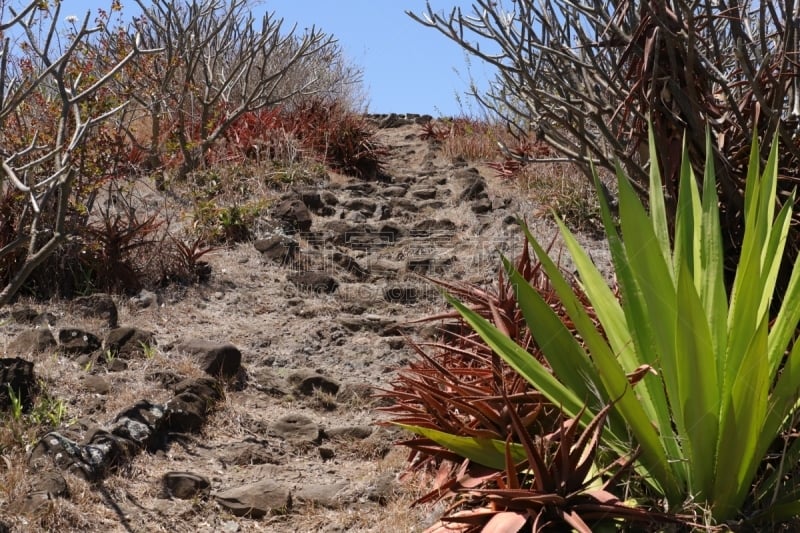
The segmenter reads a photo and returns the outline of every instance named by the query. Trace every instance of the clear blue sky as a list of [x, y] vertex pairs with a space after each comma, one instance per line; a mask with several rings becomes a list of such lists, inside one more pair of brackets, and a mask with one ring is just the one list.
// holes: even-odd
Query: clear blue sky
[[[253, 2], [253, 12], [274, 11], [284, 22], [287, 29], [297, 22], [299, 31], [314, 25], [337, 37], [350, 61], [363, 69], [364, 85], [370, 112], [424, 113], [447, 116], [465, 114], [477, 114], [479, 110], [473, 99], [464, 95], [469, 86], [470, 74], [479, 87], [485, 87], [492, 73], [473, 60], [469, 68], [464, 51], [437, 31], [423, 26], [406, 15], [405, 9], [421, 14], [425, 11], [425, 0], [258, 0]], [[108, 8], [111, 0], [62, 0], [62, 17], [72, 14], [82, 16], [88, 8], [94, 11], [98, 7]], [[471, 2], [463, 0], [431, 0], [433, 10], [449, 12], [454, 6], [461, 6], [464, 11], [471, 12]], [[133, 0], [122, 0], [125, 14], [139, 11]]]
[[[279, 0], [266, 0], [265, 7], [284, 19], [286, 24], [297, 22], [300, 29], [314, 24], [337, 37], [349, 58], [363, 69], [365, 87], [369, 97], [369, 110], [376, 113], [393, 112], [412, 112], [446, 116], [478, 111], [472, 98], [463, 96], [469, 87], [470, 72], [477, 85], [485, 86], [490, 74], [482, 65], [473, 61], [469, 67], [464, 53], [459, 47], [437, 31], [423, 26], [406, 15], [406, 9], [419, 14], [426, 12], [424, 0]], [[432, 0], [431, 4], [435, 11], [449, 12], [455, 5], [471, 12], [471, 2], [460, 0]]]

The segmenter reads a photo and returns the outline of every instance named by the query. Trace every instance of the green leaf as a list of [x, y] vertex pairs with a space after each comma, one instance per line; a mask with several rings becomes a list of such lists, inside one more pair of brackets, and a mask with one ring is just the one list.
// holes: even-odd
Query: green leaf
[[[458, 436], [433, 429], [398, 423], [394, 424], [433, 441], [445, 448], [476, 463], [501, 471], [505, 469], [506, 442], [500, 440], [484, 438]], [[521, 444], [509, 443], [510, 454], [515, 464], [526, 460], [526, 453]]]

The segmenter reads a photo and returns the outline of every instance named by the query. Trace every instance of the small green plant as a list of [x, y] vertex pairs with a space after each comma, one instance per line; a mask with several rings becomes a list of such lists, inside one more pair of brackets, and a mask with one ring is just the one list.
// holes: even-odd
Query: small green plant
[[56, 399], [47, 394], [43, 394], [39, 396], [30, 413], [30, 420], [36, 424], [41, 425], [47, 425], [54, 428], [58, 428], [66, 418], [67, 414], [67, 407], [66, 402], [62, 399]]
[[22, 417], [23, 413], [23, 408], [21, 392], [15, 392], [10, 383], [7, 386], [8, 395], [11, 406], [11, 415], [14, 421], [20, 421]]
[[142, 352], [147, 360], [153, 360], [157, 354], [157, 348], [150, 344], [142, 341], [140, 344]]
[[114, 351], [110, 349], [106, 349], [104, 353], [103, 354], [104, 359], [107, 366], [113, 364], [117, 357], [115, 352]]

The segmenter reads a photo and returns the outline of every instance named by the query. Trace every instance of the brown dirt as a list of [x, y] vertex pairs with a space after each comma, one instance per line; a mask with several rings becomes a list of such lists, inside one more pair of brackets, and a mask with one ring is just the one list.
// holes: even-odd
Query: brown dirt
[[[142, 399], [163, 403], [170, 393], [150, 378], [154, 372], [170, 372], [184, 376], [202, 375], [190, 357], [173, 347], [183, 339], [198, 338], [234, 344], [243, 352], [241, 386], [232, 386], [200, 433], [173, 437], [161, 451], [139, 453], [125, 467], [94, 486], [68, 474], [69, 498], [56, 498], [32, 514], [20, 513], [17, 503], [25, 496], [27, 473], [24, 456], [10, 454], [0, 468], [0, 518], [15, 531], [95, 531], [178, 532], [421, 531], [434, 522], [443, 508], [410, 505], [426, 488], [424, 480], [397, 481], [404, 469], [405, 449], [392, 446], [404, 436], [394, 429], [374, 426], [385, 417], [374, 409], [380, 400], [351, 394], [365, 387], [388, 387], [396, 370], [413, 356], [400, 333], [417, 338], [436, 334], [430, 329], [406, 323], [446, 308], [437, 290], [408, 271], [410, 259], [432, 258], [435, 276], [492, 286], [496, 278], [499, 248], [512, 256], [520, 250], [520, 232], [509, 216], [524, 216], [545, 244], [555, 235], [554, 225], [539, 215], [539, 205], [510, 184], [498, 181], [487, 167], [445, 160], [436, 147], [418, 139], [418, 125], [380, 130], [380, 139], [393, 150], [385, 169], [389, 182], [370, 182], [373, 191], [358, 191], [361, 180], [332, 174], [318, 189], [331, 192], [340, 201], [329, 216], [314, 215], [310, 234], [298, 237], [302, 257], [317, 269], [326, 271], [340, 283], [333, 294], [311, 294], [298, 289], [286, 278], [293, 270], [263, 259], [251, 242], [211, 254], [212, 277], [208, 283], [184, 289], [168, 288], [158, 295], [160, 303], [143, 309], [134, 300], [116, 296], [120, 324], [154, 331], [158, 344], [154, 357], [130, 360], [127, 369], [116, 372], [82, 367], [71, 358], [47, 352], [33, 356], [36, 372], [52, 395], [67, 402], [69, 420], [108, 424], [118, 412]], [[294, 502], [290, 512], [256, 519], [233, 516], [219, 507], [212, 494], [266, 478], [290, 489]], [[373, 430], [367, 438], [334, 437], [315, 442], [293, 442], [270, 434], [271, 424], [286, 414], [304, 414], [329, 435], [334, 428], [366, 426]], [[390, 223], [403, 231], [395, 240], [360, 247], [319, 242], [331, 221], [344, 219], [374, 228]], [[169, 471], [188, 471], [210, 479], [212, 496], [187, 500], [165, 498], [161, 490], [162, 475]], [[54, 330], [74, 325], [103, 335], [103, 323], [75, 316], [71, 302], [21, 303], [56, 315]], [[293, 393], [290, 375], [310, 368], [342, 385], [338, 395]], [[465, 169], [472, 167], [486, 180], [491, 211], [478, 215], [472, 210], [475, 200], [461, 200]], [[235, 443], [248, 443], [261, 451], [263, 464], [231, 464], [223, 458]], [[370, 199], [393, 210], [384, 221], [376, 214], [363, 218], [341, 204], [353, 199]], [[333, 251], [348, 254], [369, 272], [366, 280], [325, 261]], [[82, 389], [82, 377], [90, 371], [108, 380], [112, 391], [104, 396]], [[7, 316], [0, 332], [0, 348], [5, 348], [26, 327]], [[596, 260], [607, 270], [608, 260], [602, 241], [582, 240]], [[452, 222], [427, 235], [410, 230], [425, 220]], [[330, 499], [301, 496], [314, 486], [329, 489]], [[399, 290], [399, 301], [386, 301], [386, 288]], [[322, 460], [320, 448], [331, 450], [333, 458]], [[398, 198], [418, 208], [401, 209]], [[401, 295], [410, 290], [415, 297], [405, 302]]]

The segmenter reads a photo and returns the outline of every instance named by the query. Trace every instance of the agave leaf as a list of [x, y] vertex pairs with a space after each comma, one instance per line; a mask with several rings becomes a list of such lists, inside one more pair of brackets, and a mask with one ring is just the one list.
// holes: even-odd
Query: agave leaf
[[[719, 404], [717, 368], [711, 334], [704, 310], [687, 264], [683, 261], [678, 274], [678, 305], [682, 312], [677, 316], [676, 337], [676, 373], [680, 380], [678, 387], [679, 397], [670, 400], [681, 405], [675, 407], [675, 416], [682, 416], [684, 420], [676, 427], [685, 429], [684, 439], [688, 457], [691, 465], [714, 465], [717, 440]], [[713, 493], [714, 468], [690, 468], [691, 484], [697, 491], [697, 497], [703, 499]]]
[[[398, 426], [429, 439], [443, 447], [463, 457], [482, 465], [498, 470], [504, 470], [506, 465], [505, 455], [506, 443], [500, 440], [469, 437], [463, 437], [428, 428], [397, 423], [393, 423]], [[518, 463], [526, 459], [525, 451], [521, 445], [509, 443], [509, 452], [514, 462]]]
[[517, 533], [524, 526], [527, 521], [527, 515], [523, 513], [513, 512], [500, 512], [493, 516], [482, 529], [482, 533]]
[[[516, 343], [503, 334], [487, 320], [481, 317], [456, 300], [446, 295], [447, 299], [451, 305], [457, 309], [464, 319], [484, 340], [487, 344], [524, 378], [541, 392], [552, 402], [559, 407], [569, 416], [574, 416], [582, 410], [583, 402], [574, 392], [556, 379], [547, 368]], [[587, 422], [592, 418], [586, 415]]]
[[697, 245], [700, 249], [700, 270], [695, 272], [695, 279], [709, 325], [714, 356], [717, 362], [717, 377], [722, 376], [723, 372], [722, 364], [727, 347], [727, 317], [728, 305], [724, 274], [724, 256], [716, 184], [713, 150], [709, 130], [706, 132], [706, 163], [703, 181], [701, 236]]

